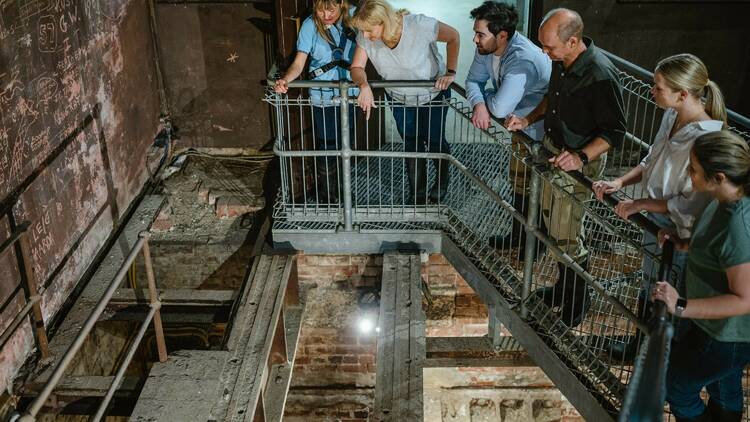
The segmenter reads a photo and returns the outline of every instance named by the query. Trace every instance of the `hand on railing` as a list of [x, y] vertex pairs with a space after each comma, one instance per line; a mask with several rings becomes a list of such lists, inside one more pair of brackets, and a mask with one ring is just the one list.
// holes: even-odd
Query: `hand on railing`
[[277, 80], [276, 80], [273, 87], [275, 93], [287, 93], [288, 89], [288, 85], [286, 80], [282, 78], [281, 78]]
[[687, 251], [689, 246], [689, 241], [681, 239], [674, 230], [660, 229], [657, 235], [658, 243], [660, 247], [663, 247], [666, 241], [671, 241], [674, 245], [674, 249], [682, 251]]
[[436, 88], [442, 90], [440, 91], [447, 89], [454, 82], [455, 78], [455, 74], [447, 74], [438, 78], [435, 84]]
[[490, 115], [485, 103], [478, 103], [473, 107], [473, 111], [471, 119], [471, 123], [478, 129], [488, 129], [490, 125], [491, 119]]
[[577, 153], [565, 150], [561, 153], [553, 157], [548, 160], [551, 166], [555, 167], [567, 172], [580, 170], [583, 168], [584, 164], [580, 157], [577, 154]]
[[652, 290], [651, 295], [651, 300], [654, 301], [658, 300], [664, 302], [667, 308], [667, 310], [670, 314], [674, 314], [676, 305], [679, 295], [676, 289], [669, 283], [665, 281], [658, 281], [655, 286]]
[[622, 188], [622, 183], [620, 179], [615, 179], [611, 181], [602, 181], [604, 180], [595, 181], [592, 186], [595, 196], [599, 201], [603, 201], [605, 194], [609, 195], [614, 193], [618, 191]]
[[526, 118], [518, 116], [511, 114], [506, 117], [505, 124], [506, 129], [510, 131], [519, 131], [524, 129], [529, 126], [529, 122]]

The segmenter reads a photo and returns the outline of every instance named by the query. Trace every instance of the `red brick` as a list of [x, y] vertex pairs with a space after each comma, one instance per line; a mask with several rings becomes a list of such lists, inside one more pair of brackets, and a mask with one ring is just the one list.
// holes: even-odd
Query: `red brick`
[[441, 254], [438, 253], [434, 254], [430, 254], [428, 261], [429, 264], [448, 264], [448, 262], [446, 258]]
[[348, 364], [353, 364], [360, 363], [359, 356], [357, 355], [347, 355], [343, 356], [343, 363]]

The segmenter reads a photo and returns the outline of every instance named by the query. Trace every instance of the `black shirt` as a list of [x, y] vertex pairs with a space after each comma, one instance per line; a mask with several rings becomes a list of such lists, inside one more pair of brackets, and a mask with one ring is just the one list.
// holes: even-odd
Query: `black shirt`
[[626, 124], [622, 94], [616, 67], [611, 62], [594, 44], [591, 39], [583, 37], [587, 48], [573, 63], [568, 70], [564, 68], [562, 62], [556, 61], [552, 63], [552, 71], [547, 94], [547, 104], [545, 116], [545, 132], [557, 146], [576, 150], [580, 149], [597, 137], [601, 137], [613, 147], [621, 143], [626, 131]]

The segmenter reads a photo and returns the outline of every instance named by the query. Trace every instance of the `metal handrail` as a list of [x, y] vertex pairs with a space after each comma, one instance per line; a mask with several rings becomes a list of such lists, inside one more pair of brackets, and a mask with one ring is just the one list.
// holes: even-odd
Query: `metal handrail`
[[107, 407], [120, 383], [129, 364], [132, 359], [149, 324], [153, 321], [160, 362], [166, 362], [167, 356], [160, 315], [161, 302], [158, 297], [148, 241], [151, 233], [145, 231], [140, 233], [139, 238], [136, 242], [94, 309], [86, 320], [73, 342], [66, 351], [48, 379], [40, 393], [27, 409], [25, 413], [19, 420], [24, 422], [35, 421], [37, 415], [57, 385], [78, 351], [97, 322], [134, 261], [140, 252], [143, 252], [150, 299], [150, 310], [140, 328], [135, 340], [131, 345], [94, 417], [92, 421], [98, 421], [103, 417]]
[[[628, 61], [605, 50], [601, 50], [617, 67], [628, 73], [650, 82], [653, 82], [654, 77], [653, 73], [639, 66]], [[749, 118], [734, 111], [727, 109], [727, 116], [729, 120], [746, 129], [746, 130], [750, 130], [750, 118]]]
[[[633, 382], [628, 388], [629, 406], [633, 407], [632, 402], [644, 407], [640, 412], [649, 414], [660, 413], [663, 406], [665, 369], [667, 360], [667, 349], [673, 330], [663, 303], [657, 303], [655, 307], [656, 315], [652, 326], [647, 325], [618, 300], [608, 294], [602, 286], [570, 257], [565, 254], [550, 238], [533, 224], [534, 215], [524, 216], [482, 180], [470, 172], [468, 168], [451, 154], [422, 152], [370, 151], [337, 150], [331, 151], [284, 151], [275, 144], [274, 153], [281, 157], [326, 156], [340, 156], [343, 162], [355, 157], [386, 157], [440, 159], [447, 160], [513, 217], [524, 224], [528, 235], [533, 235], [543, 243], [579, 275], [591, 287], [642, 331], [649, 334], [648, 347], [643, 348], [642, 353], [648, 352], [643, 361], [636, 366], [637, 380], [649, 379], [644, 382]], [[342, 101], [346, 101], [348, 89], [352, 84], [346, 81], [320, 82], [316, 81], [294, 81], [289, 84], [290, 87], [318, 87], [323, 85], [340, 88]], [[369, 84], [374, 87], [424, 86], [432, 86], [435, 81], [374, 81]], [[642, 229], [654, 235], [658, 233], [659, 227], [643, 215], [638, 213], [628, 219]], [[668, 272], [671, 265], [673, 245], [669, 241], [663, 250], [660, 276], [662, 280], [668, 279]], [[578, 183], [593, 191], [593, 181], [579, 171], [567, 172]], [[532, 259], [525, 259], [524, 278], [524, 299], [529, 294]], [[604, 196], [604, 202], [613, 209], [621, 199], [617, 193]], [[519, 132], [528, 147], [538, 150], [543, 146], [523, 133]], [[530, 162], [528, 157], [526, 163], [541, 172], [547, 169], [548, 164]], [[457, 94], [466, 97], [465, 89], [454, 82], [451, 87]], [[532, 250], [529, 242], [525, 254], [531, 257]], [[653, 385], [661, 386], [654, 396]], [[503, 120], [492, 117], [502, 126]], [[349, 113], [342, 106], [342, 115]], [[351, 230], [351, 225], [347, 224], [346, 230]], [[627, 407], [623, 413], [630, 413]], [[534, 175], [532, 175], [532, 187], [534, 182]], [[648, 402], [644, 401], [646, 397], [650, 397]], [[533, 204], [529, 209], [536, 209]], [[643, 386], [649, 386], [648, 391]]]
[[[669, 320], [666, 304], [659, 300], [654, 302], [654, 314], [649, 333], [648, 340], [640, 350], [619, 418], [620, 422], [634, 421], [655, 422], [663, 420], [663, 410], [666, 393], [666, 376], [670, 346], [674, 332], [674, 328]], [[674, 249], [674, 245], [670, 240], [663, 245], [663, 259], [659, 269], [660, 280], [669, 280]]]
[[[642, 331], [648, 331], [647, 325], [619, 300], [606, 293], [606, 289], [571, 257], [566, 254], [547, 234], [535, 227], [529, 227], [527, 217], [519, 212], [481, 179], [470, 171], [467, 166], [451, 154], [443, 153], [420, 152], [352, 150], [345, 144], [338, 150], [301, 150], [289, 151], [280, 149], [275, 142], [273, 149], [275, 155], [282, 157], [307, 157], [330, 156], [340, 157], [344, 164], [354, 157], [415, 158], [428, 159], [442, 159], [449, 162], [487, 194], [493, 201], [499, 205], [514, 218], [526, 226], [527, 230], [554, 252], [560, 259], [610, 304]], [[352, 81], [330, 81], [296, 80], [288, 83], [289, 88], [338, 87], [342, 95], [341, 101], [347, 101], [348, 89], [352, 87]], [[388, 81], [368, 81], [369, 85], [374, 88], [429, 87], [434, 86], [435, 80], [410, 81], [406, 80], [390, 80]], [[644, 216], [639, 214], [631, 216], [632, 221], [653, 233], [658, 232], [658, 227]], [[344, 231], [353, 231], [351, 204], [344, 203]], [[570, 173], [591, 191], [594, 182], [579, 172]], [[351, 188], [344, 170], [344, 202], [350, 197]], [[455, 82], [449, 87], [463, 97], [466, 97], [466, 90]], [[523, 132], [519, 132], [528, 146], [539, 143], [534, 141]], [[347, 107], [341, 107], [341, 116], [348, 115]], [[541, 169], [547, 164], [529, 163]], [[502, 126], [503, 120], [492, 116], [492, 118]], [[273, 86], [273, 80], [269, 77], [267, 86]], [[342, 131], [346, 131], [347, 126], [342, 124]], [[618, 202], [616, 195], [611, 201]]]

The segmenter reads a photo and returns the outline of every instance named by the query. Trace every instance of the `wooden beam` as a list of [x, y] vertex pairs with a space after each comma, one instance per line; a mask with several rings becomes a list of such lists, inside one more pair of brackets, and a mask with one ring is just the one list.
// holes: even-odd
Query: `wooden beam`
[[445, 367], [503, 367], [536, 366], [534, 362], [515, 340], [509, 336], [503, 336], [499, 342], [500, 348], [494, 348], [492, 340], [488, 337], [427, 337], [426, 342], [426, 360], [423, 366], [432, 368]]
[[425, 358], [425, 319], [422, 303], [421, 280], [420, 276], [421, 262], [418, 254], [386, 253], [384, 257], [379, 321], [380, 329], [378, 336], [374, 420], [422, 420], [423, 410], [423, 365]]
[[[185, 306], [208, 307], [220, 307], [231, 306], [236, 296], [236, 291], [230, 290], [207, 290], [185, 289], [168, 289], [159, 291], [159, 295], [163, 306]], [[139, 305], [147, 306], [149, 302], [147, 289], [140, 289], [136, 290], [123, 288], [117, 290], [108, 305], [110, 307], [134, 306]]]

